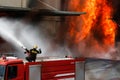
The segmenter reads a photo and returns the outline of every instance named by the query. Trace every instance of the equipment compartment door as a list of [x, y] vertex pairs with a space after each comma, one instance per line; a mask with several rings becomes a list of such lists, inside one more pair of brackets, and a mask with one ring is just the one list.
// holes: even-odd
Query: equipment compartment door
[[41, 80], [41, 65], [30, 65], [29, 68], [29, 80]]

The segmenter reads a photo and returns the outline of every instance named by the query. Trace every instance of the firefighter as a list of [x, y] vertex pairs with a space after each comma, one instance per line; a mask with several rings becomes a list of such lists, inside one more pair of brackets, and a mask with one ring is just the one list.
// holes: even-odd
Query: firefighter
[[26, 58], [27, 61], [31, 62], [35, 62], [36, 60], [37, 54], [41, 53], [41, 49], [37, 50], [38, 46], [36, 45], [34, 45], [34, 47], [28, 51], [28, 49], [25, 53], [29, 54], [28, 55]]

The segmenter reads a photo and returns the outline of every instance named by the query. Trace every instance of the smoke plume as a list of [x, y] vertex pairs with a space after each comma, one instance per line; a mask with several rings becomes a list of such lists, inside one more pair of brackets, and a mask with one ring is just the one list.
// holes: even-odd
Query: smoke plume
[[[27, 24], [20, 20], [9, 19], [5, 18], [0, 18], [0, 35], [5, 41], [9, 43], [13, 46], [14, 46], [15, 52], [14, 52], [16, 56], [24, 58], [22, 57], [25, 57], [24, 52], [24, 51], [21, 47], [23, 46], [29, 49], [31, 49], [35, 44], [38, 45], [39, 49], [40, 47], [42, 51], [42, 54], [38, 55], [39, 56], [64, 56], [67, 50], [65, 47], [60, 47], [59, 44], [54, 43], [52, 37], [47, 34], [50, 34], [46, 31], [45, 27], [46, 28], [44, 24], [44, 22], [40, 23], [40, 25], [39, 26], [35, 26], [28, 24]], [[4, 47], [8, 47], [6, 46], [8, 45], [4, 46]], [[10, 51], [9, 53], [11, 53]]]
[[75, 17], [73, 17], [75, 16], [69, 17], [65, 20], [68, 20], [68, 25], [67, 32], [69, 33], [65, 33], [65, 37], [67, 35], [66, 41], [71, 49], [75, 55], [78, 55], [86, 57], [111, 59], [117, 59], [118, 55], [118, 53], [115, 47], [115, 43], [116, 27], [117, 27], [115, 22], [109, 19], [110, 18], [114, 16], [114, 13], [116, 9], [114, 9], [114, 7], [110, 1], [106, 0], [98, 1], [100, 0], [71, 0], [69, 1], [68, 2], [68, 10], [73, 11], [86, 12], [87, 14]]

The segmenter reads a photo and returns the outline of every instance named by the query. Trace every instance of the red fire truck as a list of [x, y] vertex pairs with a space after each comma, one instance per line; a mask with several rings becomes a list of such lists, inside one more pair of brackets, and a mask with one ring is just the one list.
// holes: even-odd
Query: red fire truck
[[21, 59], [15, 58], [6, 57], [6, 58], [1, 59], [0, 62], [0, 80], [82, 80], [86, 79], [84, 77], [84, 65], [85, 59], [83, 58], [75, 58], [77, 59], [71, 58], [62, 58], [50, 59], [50, 58], [48, 59], [38, 60], [35, 62], [27, 62]]

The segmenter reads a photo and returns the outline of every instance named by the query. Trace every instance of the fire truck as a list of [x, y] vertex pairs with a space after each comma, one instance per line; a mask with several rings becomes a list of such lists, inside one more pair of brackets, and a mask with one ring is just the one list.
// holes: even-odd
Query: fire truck
[[84, 80], [85, 78], [84, 73], [85, 75], [84, 68], [85, 58], [53, 58], [37, 60], [36, 62], [28, 62], [22, 59], [11, 57], [7, 57], [5, 58], [1, 58], [0, 61], [0, 80]]

